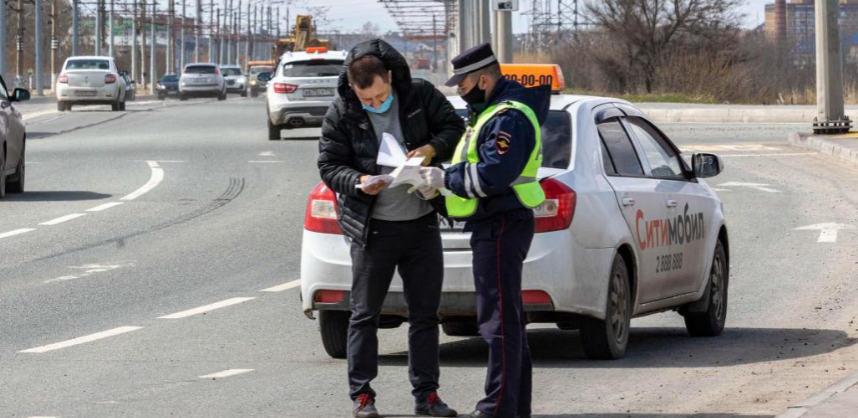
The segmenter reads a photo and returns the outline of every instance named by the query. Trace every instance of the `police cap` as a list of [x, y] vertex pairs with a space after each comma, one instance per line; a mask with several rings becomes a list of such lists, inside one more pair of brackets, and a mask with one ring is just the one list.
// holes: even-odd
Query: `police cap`
[[481, 69], [498, 62], [489, 43], [483, 43], [467, 50], [452, 59], [453, 69], [453, 76], [444, 84], [450, 87], [455, 86], [470, 73]]

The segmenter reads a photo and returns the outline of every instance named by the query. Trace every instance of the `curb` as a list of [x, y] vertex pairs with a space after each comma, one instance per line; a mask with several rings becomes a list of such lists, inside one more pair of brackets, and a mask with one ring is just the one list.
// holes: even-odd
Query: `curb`
[[810, 123], [817, 114], [816, 109], [792, 108], [769, 108], [765, 107], [755, 108], [715, 108], [675, 108], [649, 107], [645, 105], [638, 106], [653, 121], [657, 123], [792, 123]]
[[[858, 165], [858, 146], [854, 147], [848, 147], [837, 143], [827, 137], [812, 135], [814, 134], [799, 132], [794, 132], [789, 135], [788, 142], [793, 146], [808, 149], [832, 156], [846, 162], [856, 165]], [[839, 137], [843, 136], [834, 136], [834, 138]]]
[[803, 401], [790, 406], [788, 410], [782, 414], [774, 418], [798, 418], [803, 416], [809, 412], [812, 407], [819, 405], [836, 395], [844, 392], [854, 386], [858, 385], [858, 373], [855, 373], [842, 379], [820, 392]]

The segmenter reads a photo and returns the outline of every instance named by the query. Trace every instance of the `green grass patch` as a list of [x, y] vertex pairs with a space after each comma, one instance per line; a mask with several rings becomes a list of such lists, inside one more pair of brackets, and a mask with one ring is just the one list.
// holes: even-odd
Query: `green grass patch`
[[568, 94], [600, 96], [614, 97], [636, 103], [687, 103], [710, 104], [717, 104], [718, 102], [713, 97], [701, 96], [697, 96], [679, 93], [661, 94], [628, 94], [618, 95], [595, 92], [578, 89], [567, 89], [562, 92]]

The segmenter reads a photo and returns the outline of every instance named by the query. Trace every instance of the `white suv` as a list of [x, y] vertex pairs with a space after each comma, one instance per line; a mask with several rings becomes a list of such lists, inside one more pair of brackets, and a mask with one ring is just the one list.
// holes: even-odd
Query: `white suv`
[[267, 84], [267, 105], [269, 140], [281, 140], [281, 129], [287, 129], [309, 127], [320, 127], [329, 106], [336, 96], [338, 79], [346, 56], [346, 51], [328, 52], [325, 47], [308, 48], [305, 52], [288, 52], [282, 56], [280, 61]]
[[192, 63], [185, 66], [180, 77], [179, 84], [179, 99], [183, 101], [192, 96], [201, 97], [205, 96], [210, 97], [216, 97], [220, 100], [226, 100], [226, 88], [224, 79], [217, 64], [209, 63]]
[[237, 65], [221, 65], [220, 70], [224, 78], [226, 85], [226, 89], [228, 93], [238, 93], [243, 97], [247, 97], [247, 88], [248, 80], [246, 75], [242, 73], [241, 67]]
[[57, 78], [56, 88], [58, 111], [71, 110], [73, 105], [88, 104], [110, 104], [113, 111], [125, 110], [126, 92], [126, 83], [124, 78], [120, 76], [114, 58], [103, 56], [77, 56], [68, 58], [63, 65], [63, 69]]

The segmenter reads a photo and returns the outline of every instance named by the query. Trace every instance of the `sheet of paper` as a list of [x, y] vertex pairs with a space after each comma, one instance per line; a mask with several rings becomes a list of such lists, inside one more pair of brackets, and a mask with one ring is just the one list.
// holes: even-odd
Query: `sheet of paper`
[[383, 182], [389, 184], [393, 182], [395, 178], [390, 175], [379, 175], [370, 177], [366, 183], [354, 186], [359, 189], [363, 189], [364, 187], [368, 187], [378, 183]]
[[404, 162], [404, 164], [395, 169], [390, 175], [394, 178], [393, 182], [388, 187], [396, 187], [403, 184], [407, 184], [413, 186], [421, 186], [426, 184], [420, 173], [422, 158], [414, 158]]
[[381, 144], [377, 160], [378, 165], [396, 168], [401, 166], [406, 163], [406, 154], [404, 149], [400, 142], [392, 135], [388, 133], [383, 133]]

